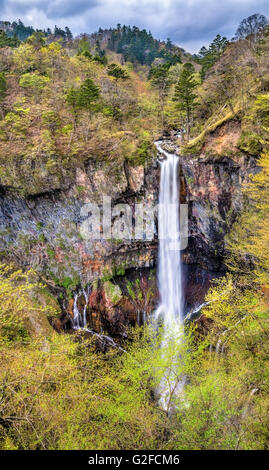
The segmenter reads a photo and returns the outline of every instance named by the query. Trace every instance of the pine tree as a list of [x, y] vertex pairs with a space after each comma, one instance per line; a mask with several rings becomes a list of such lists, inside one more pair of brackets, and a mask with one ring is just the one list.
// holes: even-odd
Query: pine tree
[[100, 91], [99, 87], [95, 84], [91, 78], [87, 78], [80, 87], [78, 101], [80, 107], [85, 109], [89, 111], [92, 111], [93, 107], [93, 103], [98, 99], [100, 95]]
[[100, 91], [99, 87], [95, 84], [91, 78], [87, 78], [82, 84], [78, 90], [73, 87], [69, 89], [66, 95], [66, 100], [69, 106], [71, 107], [76, 120], [78, 116], [78, 111], [81, 109], [85, 109], [91, 114], [96, 108], [96, 102], [100, 96]]
[[70, 41], [73, 39], [73, 36], [71, 31], [69, 27], [67, 25], [65, 28], [65, 32], [67, 40]]
[[121, 67], [116, 64], [110, 64], [107, 68], [107, 74], [115, 78], [116, 80], [117, 81], [121, 79], [121, 80], [125, 80], [129, 78], [129, 77], [126, 71]]
[[186, 117], [186, 129], [187, 141], [189, 140], [190, 132], [190, 127], [192, 112], [196, 104], [196, 99], [197, 95], [194, 91], [198, 84], [194, 77], [194, 73], [195, 71], [194, 66], [190, 63], [185, 63], [180, 74], [178, 82], [176, 86], [173, 100], [176, 102], [176, 106], [178, 110], [183, 111]]
[[203, 46], [200, 50], [198, 55], [196, 58], [198, 62], [202, 65], [201, 73], [201, 78], [204, 80], [206, 74], [209, 69], [213, 66], [224, 51], [229, 43], [226, 37], [222, 37], [218, 34], [215, 38], [210, 45], [208, 49]]

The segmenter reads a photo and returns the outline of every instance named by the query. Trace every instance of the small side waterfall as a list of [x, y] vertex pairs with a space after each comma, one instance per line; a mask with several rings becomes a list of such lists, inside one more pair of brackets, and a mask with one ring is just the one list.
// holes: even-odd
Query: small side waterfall
[[180, 245], [180, 211], [179, 190], [178, 167], [178, 157], [163, 150], [159, 141], [156, 145], [158, 151], [164, 158], [160, 162], [161, 171], [160, 178], [159, 206], [158, 221], [159, 240], [158, 267], [158, 282], [160, 298], [160, 302], [156, 314], [157, 317], [162, 316], [165, 326], [171, 326], [174, 322], [183, 324], [183, 308], [181, 268]]
[[[115, 348], [120, 351], [125, 352], [125, 350], [118, 345], [112, 338], [106, 335], [97, 333], [97, 332], [87, 328], [87, 308], [89, 301], [90, 287], [88, 286], [87, 288], [80, 290], [76, 293], [74, 297], [73, 314], [73, 330], [81, 330], [91, 335], [99, 341], [99, 348], [104, 351], [110, 348]], [[84, 296], [85, 302], [82, 313], [80, 311], [78, 307], [78, 298], [83, 295]]]
[[[73, 322], [73, 328], [76, 329], [85, 328], [87, 323], [87, 309], [89, 293], [89, 288], [87, 288], [75, 294], [74, 301], [73, 313], [74, 317]], [[83, 295], [85, 300], [82, 316], [78, 308], [78, 298], [82, 295]]]

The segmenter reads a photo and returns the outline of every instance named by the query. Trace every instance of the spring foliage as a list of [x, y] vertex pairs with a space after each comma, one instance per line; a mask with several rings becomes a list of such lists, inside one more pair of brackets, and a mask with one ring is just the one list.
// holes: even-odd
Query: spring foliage
[[[10, 49], [8, 56], [1, 50], [4, 70], [0, 74], [1, 126], [0, 174], [4, 185], [28, 186], [23, 174], [35, 164], [45, 163], [51, 177], [69, 169], [93, 154], [105, 162], [109, 158], [118, 162], [121, 158], [141, 164], [147, 158], [156, 129], [160, 129], [160, 120], [169, 127], [177, 126], [180, 108], [183, 128], [186, 124], [184, 103], [191, 105], [196, 151], [205, 135], [235, 117], [241, 120], [242, 133], [237, 145], [238, 152], [247, 152], [258, 158], [258, 170], [243, 187], [246, 207], [228, 235], [227, 276], [214, 282], [207, 296], [208, 305], [203, 309], [203, 318], [210, 326], [206, 334], [199, 328], [199, 322], [185, 325], [185, 333], [174, 330], [166, 347], [162, 348], [162, 333], [146, 326], [132, 330], [122, 352], [115, 349], [105, 355], [96, 352], [93, 343], [79, 334], [57, 334], [51, 327], [32, 329], [31, 325], [56, 314], [48, 301], [41, 303], [40, 292], [44, 290], [32, 271], [24, 272], [3, 265], [0, 269], [0, 449], [196, 449], [269, 449], [268, 344], [269, 255], [268, 240], [269, 177], [268, 64], [266, 35], [260, 43], [255, 33], [255, 46], [249, 37], [229, 45], [220, 36], [203, 55], [204, 81], [197, 89], [197, 105], [194, 109], [194, 70], [177, 86], [178, 80], [190, 67], [177, 64], [154, 64], [147, 83], [145, 69], [138, 73], [114, 63], [106, 68], [104, 63], [94, 60], [90, 48], [81, 42], [69, 53], [56, 41], [46, 46], [43, 35], [35, 35], [25, 43], [7, 44], [8, 38], [1, 33], [1, 39]], [[115, 53], [127, 45], [125, 56], [131, 61], [151, 64], [161, 50], [150, 34], [118, 25], [117, 29], [111, 31], [109, 49]], [[151, 292], [145, 293], [143, 283], [126, 286], [132, 301], [148, 310]], [[165, 380], [167, 400], [163, 408], [158, 405], [160, 385]], [[175, 385], [183, 382], [184, 390], [178, 395]], [[68, 278], [61, 284], [66, 288], [72, 286], [72, 280]], [[173, 98], [175, 91], [178, 105], [175, 113]], [[16, 174], [16, 162], [20, 155], [22, 161]], [[148, 57], [144, 45], [151, 47]]]

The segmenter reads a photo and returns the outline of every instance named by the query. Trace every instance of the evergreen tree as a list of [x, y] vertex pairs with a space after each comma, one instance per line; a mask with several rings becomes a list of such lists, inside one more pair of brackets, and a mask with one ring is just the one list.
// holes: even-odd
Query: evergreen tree
[[74, 38], [73, 37], [72, 33], [69, 27], [67, 25], [65, 28], [66, 39], [69, 41], [70, 41]]
[[25, 26], [21, 20], [18, 20], [18, 24], [17, 22], [13, 22], [12, 25], [12, 36], [14, 37], [18, 37], [19, 40], [23, 41], [25, 40], [34, 33], [35, 29], [31, 26]]
[[219, 58], [226, 48], [229, 43], [226, 37], [222, 37], [218, 34], [215, 38], [210, 45], [208, 49], [203, 46], [200, 50], [198, 56], [195, 57], [198, 62], [202, 65], [201, 74], [201, 78], [204, 80], [207, 72], [215, 63]]
[[170, 38], [167, 38], [166, 46], [168, 50], [171, 50], [173, 46], [172, 42]]
[[82, 84], [78, 90], [73, 87], [69, 89], [66, 95], [66, 100], [69, 105], [72, 109], [76, 119], [77, 117], [79, 109], [84, 109], [91, 113], [92, 111], [96, 110], [95, 103], [100, 96], [100, 91], [99, 87], [95, 84], [91, 78], [87, 78]]
[[17, 37], [18, 36], [10, 37], [8, 36], [5, 31], [1, 30], [0, 31], [0, 48], [8, 46], [11, 47], [17, 47], [20, 43], [20, 42]]
[[125, 70], [121, 67], [116, 64], [112, 63], [114, 64], [110, 64], [107, 68], [107, 71], [108, 75], [112, 76], [117, 80], [115, 81], [121, 80], [125, 80], [129, 78], [129, 76]]
[[0, 103], [3, 100], [6, 94], [7, 86], [5, 75], [5, 73], [4, 72], [0, 72]]
[[189, 140], [191, 119], [193, 110], [196, 104], [196, 98], [197, 96], [194, 91], [197, 86], [197, 82], [194, 77], [195, 70], [193, 65], [190, 63], [185, 63], [180, 74], [178, 82], [176, 86], [173, 100], [175, 101], [177, 109], [181, 111], [185, 114], [186, 118], [186, 131], [187, 141]]
[[78, 100], [79, 104], [80, 107], [85, 109], [89, 111], [93, 111], [93, 104], [100, 96], [100, 91], [99, 87], [95, 84], [91, 78], [87, 78], [80, 87]]

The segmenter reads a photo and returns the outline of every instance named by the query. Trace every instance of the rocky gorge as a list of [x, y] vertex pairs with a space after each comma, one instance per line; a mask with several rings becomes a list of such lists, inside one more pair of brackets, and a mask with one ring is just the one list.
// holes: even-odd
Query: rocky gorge
[[[74, 312], [74, 297], [77, 292], [77, 308], [82, 312], [86, 307], [88, 323], [91, 329], [99, 333], [107, 333], [115, 337], [125, 337], [128, 325], [144, 322], [145, 318], [155, 307], [158, 297], [156, 282], [156, 269], [158, 237], [158, 225], [156, 213], [151, 239], [103, 239], [85, 239], [81, 234], [81, 228], [89, 211], [82, 209], [93, 202], [102, 210], [103, 196], [111, 198], [112, 212], [112, 222], [121, 224], [124, 213], [121, 209], [121, 204], [128, 204], [134, 218], [136, 204], [153, 205], [158, 204], [159, 171], [158, 156], [154, 153], [145, 166], [132, 166], [126, 162], [115, 167], [107, 162], [90, 160], [76, 168], [72, 176], [63, 181], [60, 186], [43, 174], [43, 190], [36, 192], [30, 178], [26, 194], [21, 195], [17, 187], [1, 186], [0, 208], [1, 252], [3, 258], [25, 268], [32, 267], [57, 298], [61, 307], [59, 317], [50, 319], [51, 324], [59, 331], [71, 328]], [[202, 303], [211, 279], [224, 273], [225, 235], [239, 214], [243, 204], [241, 187], [257, 164], [255, 158], [241, 152], [225, 155], [219, 151], [219, 129], [210, 137], [199, 155], [181, 155], [177, 135], [164, 136], [162, 144], [165, 150], [179, 155], [180, 203], [188, 205], [188, 244], [182, 253], [185, 300], [185, 311], [189, 312]], [[235, 133], [236, 125], [222, 126], [222, 135]], [[89, 285], [88, 299], [83, 295], [81, 289]]]

